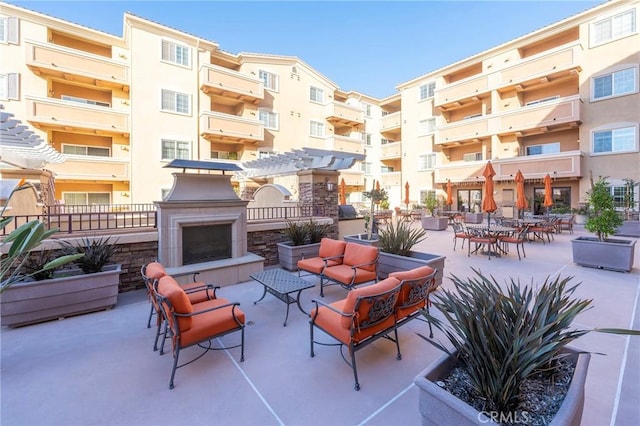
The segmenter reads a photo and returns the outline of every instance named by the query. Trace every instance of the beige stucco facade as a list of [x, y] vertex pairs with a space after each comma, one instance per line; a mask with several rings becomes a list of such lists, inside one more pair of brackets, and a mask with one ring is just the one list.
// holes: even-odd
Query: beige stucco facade
[[[364, 202], [361, 192], [378, 180], [389, 193], [391, 207], [404, 206], [405, 184], [410, 183], [409, 203], [419, 205], [428, 191], [434, 191], [443, 199], [445, 183], [451, 180], [455, 192], [453, 209], [461, 208], [460, 196], [482, 188], [482, 170], [489, 159], [496, 170], [496, 199], [500, 208], [513, 206], [514, 177], [519, 169], [525, 175], [527, 196], [532, 200], [548, 172], [566, 204], [577, 208], [589, 188], [590, 176], [607, 176], [613, 185], [622, 185], [625, 178], [640, 181], [639, 119], [640, 1], [623, 0], [606, 3], [532, 33], [398, 85], [396, 93], [383, 99], [344, 90], [299, 58], [255, 53], [230, 54], [217, 44], [181, 31], [125, 13], [122, 36], [111, 35], [1, 2], [0, 19], [6, 20], [8, 31], [0, 43], [1, 73], [6, 86], [1, 104], [69, 158], [65, 163], [46, 166], [56, 173], [56, 199], [70, 201], [107, 199], [113, 203], [147, 203], [160, 200], [172, 185], [171, 170], [163, 167], [174, 157], [244, 162], [305, 147], [366, 154], [366, 160], [343, 172], [349, 203]], [[297, 199], [296, 175], [241, 179], [234, 182], [240, 195], [268, 182], [282, 185]], [[628, 23], [612, 37], [596, 35], [595, 27], [612, 20]], [[594, 93], [594, 84], [608, 81], [609, 75], [615, 82], [610, 96]], [[593, 146], [603, 135], [611, 137], [611, 149]], [[626, 83], [616, 86], [619, 77]]]

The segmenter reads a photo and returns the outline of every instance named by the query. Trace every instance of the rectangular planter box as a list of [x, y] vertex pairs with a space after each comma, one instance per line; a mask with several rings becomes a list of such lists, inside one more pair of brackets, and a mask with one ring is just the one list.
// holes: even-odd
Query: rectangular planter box
[[443, 230], [447, 229], [449, 220], [447, 217], [433, 217], [423, 216], [421, 219], [423, 229], [430, 230]]
[[391, 272], [404, 271], [413, 269], [427, 265], [438, 270], [435, 279], [438, 286], [442, 284], [445, 264], [445, 257], [437, 255], [412, 251], [410, 257], [381, 252], [378, 263], [378, 278], [385, 279]]
[[466, 213], [465, 216], [465, 223], [474, 223], [472, 224], [482, 223], [483, 219], [483, 213]]
[[578, 265], [615, 271], [628, 272], [633, 268], [635, 245], [637, 241], [633, 240], [611, 239], [601, 242], [596, 237], [580, 237], [572, 240], [573, 260]]
[[634, 237], [640, 237], [640, 221], [636, 220], [630, 220], [626, 221], [623, 221], [623, 223], [617, 230], [615, 235], [621, 236]]
[[117, 298], [121, 265], [107, 265], [104, 271], [92, 274], [80, 274], [38, 281], [33, 281], [14, 284], [2, 293], [0, 297], [2, 326], [20, 326], [85, 313], [111, 308], [117, 304]]
[[346, 235], [342, 238], [347, 242], [348, 242], [377, 247], [379, 246], [379, 242], [377, 234], [371, 234], [371, 240], [367, 239], [368, 234], [367, 236], [366, 232], [361, 234], [350, 235]]
[[317, 243], [294, 246], [289, 243], [278, 243], [278, 257], [280, 266], [290, 271], [298, 271], [297, 262], [304, 257], [305, 258], [317, 257], [319, 252], [320, 243]]

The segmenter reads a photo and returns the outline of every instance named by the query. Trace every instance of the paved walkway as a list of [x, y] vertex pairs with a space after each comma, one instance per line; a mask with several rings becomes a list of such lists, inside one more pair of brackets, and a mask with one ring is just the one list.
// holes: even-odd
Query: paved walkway
[[[395, 360], [395, 345], [382, 339], [357, 353], [361, 391], [353, 391], [353, 375], [335, 347], [318, 347], [314, 358], [309, 357], [309, 327], [307, 318], [292, 305], [287, 327], [282, 326], [285, 310], [283, 303], [269, 295], [257, 305], [252, 304], [262, 293], [262, 287], [254, 281], [222, 288], [220, 295], [241, 303], [249, 322], [246, 333], [246, 361], [239, 364], [239, 350], [213, 352], [177, 372], [174, 391], [167, 388], [172, 362], [170, 353], [160, 356], [152, 351], [154, 330], [145, 328], [149, 306], [142, 292], [122, 294], [114, 310], [90, 314], [14, 329], [2, 328], [1, 333], [1, 392], [0, 421], [2, 425], [285, 425], [420, 425], [416, 389], [412, 380], [422, 369], [440, 356], [438, 351], [414, 333], [425, 332], [425, 323], [414, 321], [400, 329], [402, 360]], [[418, 246], [419, 251], [446, 255], [445, 277], [455, 274], [462, 277], [472, 275], [471, 266], [494, 276], [501, 282], [509, 277], [537, 283], [551, 275], [573, 276], [575, 282], [582, 282], [577, 292], [579, 297], [594, 298], [594, 307], [579, 318], [579, 325], [586, 327], [640, 327], [637, 311], [640, 287], [640, 255], [636, 246], [634, 270], [628, 274], [578, 267], [571, 262], [571, 234], [562, 233], [550, 244], [526, 243], [527, 258], [519, 262], [516, 253], [490, 260], [481, 255], [467, 257], [466, 249], [453, 251], [452, 230], [439, 232], [429, 231], [427, 239]], [[640, 424], [640, 338], [592, 333], [577, 340], [576, 347], [605, 354], [592, 356], [587, 383], [583, 425], [603, 426], [610, 425], [631, 426]], [[320, 290], [316, 287], [302, 292], [302, 306], [308, 310]], [[333, 285], [325, 290], [325, 301], [342, 299], [347, 292]], [[234, 342], [235, 336], [225, 336], [224, 341]], [[579, 227], [574, 236], [585, 234]], [[450, 280], [445, 278], [444, 286], [451, 286]]]

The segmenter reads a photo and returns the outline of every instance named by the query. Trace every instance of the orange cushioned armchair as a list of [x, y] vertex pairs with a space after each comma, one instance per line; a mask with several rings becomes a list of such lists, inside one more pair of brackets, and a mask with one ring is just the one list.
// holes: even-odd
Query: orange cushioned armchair
[[[390, 273], [388, 277], [393, 277], [401, 281], [401, 285], [396, 310], [396, 324], [398, 327], [420, 315], [423, 308], [429, 311], [430, 302], [429, 297], [430, 293], [436, 290], [437, 287], [435, 277], [438, 271], [428, 266], [424, 266], [410, 270]], [[431, 324], [429, 321], [430, 337], [433, 337]]]
[[322, 276], [324, 269], [329, 266], [334, 266], [342, 263], [342, 261], [346, 245], [346, 242], [342, 240], [337, 240], [325, 237], [321, 239], [318, 256], [299, 260], [297, 264], [299, 270], [297, 275], [300, 275], [300, 271], [304, 271], [316, 275]]
[[[352, 290], [345, 299], [329, 304], [314, 299], [315, 307], [311, 312], [310, 333], [311, 357], [314, 357], [314, 343], [324, 345], [339, 345], [342, 356], [346, 363], [352, 367], [355, 382], [355, 391], [360, 389], [357, 373], [355, 353], [356, 351], [381, 337], [389, 339], [396, 343], [397, 351], [397, 359], [402, 359], [395, 324], [395, 308], [400, 288], [400, 281], [391, 277], [372, 285], [360, 287]], [[314, 340], [314, 330], [315, 326], [335, 339], [339, 343], [324, 343]], [[345, 356], [342, 350], [346, 347], [349, 351], [350, 362]], [[388, 336], [390, 332], [394, 332], [394, 339]]]
[[323, 298], [324, 277], [344, 288], [350, 290], [356, 285], [372, 281], [377, 281], [377, 265], [379, 254], [378, 248], [350, 242], [346, 244], [341, 263], [334, 265], [325, 267], [321, 276], [321, 289], [320, 294]]
[[[204, 355], [207, 351], [217, 349], [229, 349], [241, 347], [241, 353], [240, 362], [244, 361], [244, 335], [245, 315], [238, 307], [240, 303], [230, 303], [225, 299], [221, 298], [205, 301], [193, 305], [185, 292], [171, 276], [165, 276], [154, 282], [154, 289], [158, 302], [167, 321], [172, 342], [174, 362], [170, 380], [169, 388], [173, 389], [176, 369], [191, 363]], [[241, 335], [239, 345], [216, 348], [212, 347], [211, 340], [240, 330]], [[178, 365], [180, 350], [194, 345], [198, 345], [205, 351], [192, 360]]]

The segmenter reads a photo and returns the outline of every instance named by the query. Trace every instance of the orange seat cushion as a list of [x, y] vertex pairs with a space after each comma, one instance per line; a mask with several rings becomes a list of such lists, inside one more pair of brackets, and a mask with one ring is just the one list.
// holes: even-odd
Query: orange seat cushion
[[358, 284], [366, 282], [373, 281], [377, 278], [375, 271], [371, 271], [363, 268], [355, 268], [355, 279], [354, 276], [354, 270], [350, 265], [344, 264], [327, 267], [324, 271], [324, 275], [329, 278], [344, 284], [346, 285], [351, 284], [353, 279], [353, 284]]
[[[310, 272], [314, 274], [321, 274], [325, 266], [325, 262], [322, 257], [313, 257], [315, 258], [303, 259], [299, 260], [297, 263], [298, 268], [305, 271]], [[335, 259], [327, 260], [327, 266], [333, 266], [337, 265], [341, 263], [341, 258], [339, 259]]]
[[[344, 254], [345, 249], [346, 245], [346, 241], [340, 240], [335, 240], [327, 237], [321, 239], [319, 251], [319, 257], [327, 257], [340, 256]], [[337, 259], [337, 263], [341, 263], [341, 259]]]
[[[171, 276], [163, 276], [158, 283], [157, 290], [160, 295], [168, 299], [176, 313], [185, 314], [189, 314], [193, 313], [193, 307], [186, 293]], [[192, 325], [192, 317], [178, 317], [178, 327], [181, 333], [190, 329]]]
[[[218, 335], [240, 328], [240, 326], [233, 317], [232, 310], [234, 311], [241, 324], [245, 323], [245, 313], [237, 307], [233, 310], [233, 306], [228, 306], [223, 308], [192, 316], [192, 325], [189, 330], [182, 331], [180, 337], [180, 346], [184, 348], [203, 341], [209, 340]], [[205, 306], [202, 304], [197, 304], [199, 311], [201, 306]], [[203, 302], [206, 304], [216, 301]]]
[[363, 245], [355, 243], [347, 243], [344, 254], [343, 264], [350, 265], [355, 265], [373, 263], [361, 268], [370, 271], [375, 271], [375, 263], [374, 263], [378, 256], [378, 248], [376, 247]]

